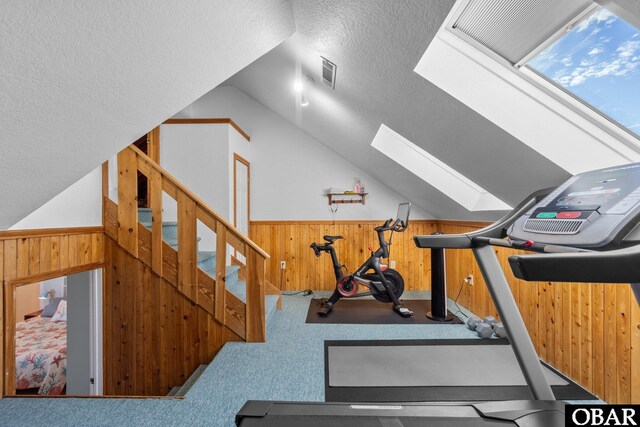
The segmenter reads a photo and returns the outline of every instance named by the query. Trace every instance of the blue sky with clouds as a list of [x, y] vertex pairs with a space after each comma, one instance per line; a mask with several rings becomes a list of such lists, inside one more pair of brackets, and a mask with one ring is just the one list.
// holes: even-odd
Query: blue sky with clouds
[[583, 21], [527, 64], [556, 83], [621, 124], [636, 134], [640, 135], [640, 30], [622, 20], [603, 8], [598, 8], [589, 18]]

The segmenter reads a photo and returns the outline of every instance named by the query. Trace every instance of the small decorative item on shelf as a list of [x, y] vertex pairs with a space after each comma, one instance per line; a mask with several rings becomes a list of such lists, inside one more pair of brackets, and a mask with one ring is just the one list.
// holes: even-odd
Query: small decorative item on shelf
[[357, 194], [363, 193], [362, 192], [362, 187], [361, 182], [359, 178], [355, 178], [354, 192]]
[[[355, 178], [354, 190], [341, 190], [335, 187], [329, 188], [326, 194], [328, 198], [329, 205], [338, 204], [352, 203], [356, 203], [365, 204], [365, 197], [368, 193], [364, 192], [364, 187], [361, 182], [359, 178]], [[353, 197], [346, 198], [346, 196], [351, 196]]]

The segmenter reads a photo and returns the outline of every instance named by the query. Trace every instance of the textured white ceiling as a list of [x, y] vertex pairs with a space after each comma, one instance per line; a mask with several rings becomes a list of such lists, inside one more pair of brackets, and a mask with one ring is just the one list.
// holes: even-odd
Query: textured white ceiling
[[144, 133], [174, 114], [271, 49], [295, 31], [291, 2], [287, 0], [235, 1], [213, 0], [167, 1], [139, 0], [134, 1], [60, 0], [1, 0], [0, 5], [0, 186], [0, 229], [6, 228], [33, 211]]
[[[494, 219], [501, 213], [472, 213], [371, 147], [370, 144], [382, 122], [509, 204], [515, 205], [532, 191], [558, 184], [568, 177], [567, 173], [495, 125], [412, 71], [454, 4], [453, 0], [405, 1], [364, 0], [355, 1], [323, 0], [294, 0], [293, 7], [298, 33], [227, 81], [270, 108], [428, 212], [439, 218], [472, 219]], [[320, 58], [321, 54], [337, 64], [336, 90], [320, 83]], [[305, 81], [305, 93], [310, 102], [309, 107], [299, 108], [291, 85], [299, 69]], [[306, 80], [307, 73], [314, 78], [314, 84]]]

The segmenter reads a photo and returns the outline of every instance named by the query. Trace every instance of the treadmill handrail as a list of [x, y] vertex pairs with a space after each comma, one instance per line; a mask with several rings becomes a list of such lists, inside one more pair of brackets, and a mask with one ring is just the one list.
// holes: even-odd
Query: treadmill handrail
[[508, 228], [519, 218], [555, 189], [555, 187], [541, 190], [535, 192], [530, 195], [519, 204], [511, 211], [500, 219], [484, 228], [463, 234], [417, 235], [413, 237], [416, 247], [423, 248], [468, 249], [476, 246], [473, 239], [477, 237], [496, 238], [502, 238], [506, 237]]
[[591, 251], [567, 253], [523, 254], [509, 256], [509, 263], [515, 276], [520, 279], [530, 281], [601, 283], [640, 283], [640, 245], [603, 252]]

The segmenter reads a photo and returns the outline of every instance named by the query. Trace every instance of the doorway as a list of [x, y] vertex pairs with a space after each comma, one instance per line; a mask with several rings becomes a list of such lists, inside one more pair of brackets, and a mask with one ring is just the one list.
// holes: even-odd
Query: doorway
[[234, 226], [245, 236], [249, 236], [250, 206], [250, 163], [236, 153], [234, 153]]
[[7, 396], [93, 396], [102, 394], [102, 268], [38, 282], [25, 284], [7, 284], [6, 304], [14, 308], [15, 315], [6, 319], [8, 340], [5, 367], [7, 373], [5, 392]]

